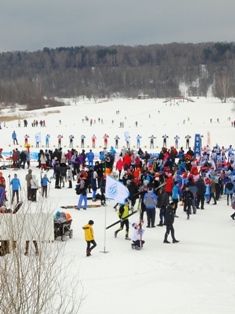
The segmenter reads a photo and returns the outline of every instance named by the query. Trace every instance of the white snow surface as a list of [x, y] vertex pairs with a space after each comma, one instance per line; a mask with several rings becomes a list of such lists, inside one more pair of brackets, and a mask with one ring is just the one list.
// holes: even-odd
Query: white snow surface
[[[235, 283], [235, 254], [234, 245], [235, 223], [230, 217], [233, 212], [232, 207], [226, 205], [225, 195], [221, 197], [216, 206], [205, 204], [205, 210], [200, 210], [187, 221], [182, 206], [177, 207], [179, 218], [174, 223], [176, 238], [181, 241], [176, 244], [162, 244], [166, 227], [146, 228], [144, 235], [145, 245], [141, 251], [131, 250], [131, 241], [125, 240], [125, 232], [121, 231], [116, 239], [113, 234], [118, 225], [105, 231], [106, 226], [119, 219], [113, 207], [115, 202], [108, 199], [106, 207], [92, 208], [86, 210], [66, 209], [73, 217], [72, 227], [74, 231], [74, 237], [60, 244], [65, 246], [65, 255], [73, 260], [70, 272], [72, 278], [77, 271], [83, 287], [85, 297], [79, 313], [84, 314], [172, 313], [176, 314], [189, 313], [211, 314], [222, 313], [234, 313], [235, 297], [234, 287]], [[97, 138], [97, 148], [92, 150], [98, 154], [103, 147], [103, 137], [106, 132], [109, 136], [108, 150], [114, 143], [114, 136], [120, 135], [120, 148], [125, 145], [124, 132], [129, 131], [131, 139], [131, 147], [136, 146], [136, 137], [139, 133], [142, 137], [141, 149], [151, 152], [159, 152], [162, 145], [162, 137], [165, 133], [169, 136], [168, 147], [175, 144], [173, 138], [177, 133], [180, 137], [179, 146], [185, 146], [185, 135], [192, 135], [191, 144], [192, 148], [195, 132], [203, 135], [203, 146], [208, 143], [212, 146], [216, 144], [227, 147], [233, 145], [235, 129], [230, 124], [235, 118], [232, 101], [223, 104], [216, 98], [192, 98], [194, 102], [176, 100], [165, 104], [163, 99], [130, 100], [118, 99], [98, 103], [90, 100], [67, 100], [70, 106], [41, 110], [25, 113], [19, 112], [20, 118], [26, 117], [29, 123], [28, 128], [18, 127], [18, 121], [7, 122], [5, 127], [0, 130], [1, 146], [5, 152], [14, 149], [11, 138], [12, 130], [16, 131], [19, 143], [18, 148], [23, 149], [25, 134], [30, 134], [31, 151], [39, 151], [35, 147], [35, 134], [41, 132], [42, 138], [41, 149], [45, 143], [45, 136], [48, 132], [51, 136], [51, 149], [57, 147], [57, 134], [63, 134], [62, 144], [63, 152], [67, 152], [70, 134], [74, 135], [74, 145], [80, 151], [80, 135], [86, 134], [85, 149], [87, 152], [91, 147], [91, 137], [94, 133]], [[44, 209], [62, 210], [60, 206], [77, 204], [78, 198], [74, 191], [75, 181], [72, 189], [68, 189], [68, 182], [62, 190], [55, 189], [53, 178], [47, 200], [38, 195], [38, 203], [29, 205], [35, 208], [43, 202]], [[86, 245], [82, 228], [90, 219], [94, 220], [94, 229], [97, 246], [90, 257], [85, 257]], [[24, 189], [20, 198], [24, 198], [26, 186], [25, 176], [28, 170], [21, 170], [17, 171]], [[46, 128], [32, 127], [30, 123], [35, 119], [46, 119]], [[154, 150], [149, 150], [149, 138], [152, 134], [157, 137]], [[39, 181], [40, 173], [36, 162], [32, 162], [31, 168]], [[14, 170], [8, 169], [2, 171], [6, 179], [10, 173], [13, 177]], [[91, 127], [89, 122], [81, 122], [86, 117], [97, 120]], [[138, 222], [139, 218], [137, 213], [130, 218], [130, 223]], [[59, 111], [59, 113], [46, 114], [46, 111]], [[98, 118], [103, 119], [103, 124], [98, 123]], [[52, 177], [52, 170], [49, 170], [48, 177]], [[120, 128], [120, 122], [124, 122], [124, 128]], [[156, 225], [159, 217], [156, 213]], [[130, 237], [133, 230], [130, 226]], [[138, 127], [134, 124], [138, 120]], [[23, 201], [27, 205], [27, 200]]]

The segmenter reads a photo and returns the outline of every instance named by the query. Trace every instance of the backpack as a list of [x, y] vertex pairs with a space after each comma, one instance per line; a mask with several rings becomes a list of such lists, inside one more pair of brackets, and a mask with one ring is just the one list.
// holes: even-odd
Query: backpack
[[77, 195], [80, 195], [82, 191], [81, 192], [80, 185], [81, 184], [77, 184], [75, 190]]

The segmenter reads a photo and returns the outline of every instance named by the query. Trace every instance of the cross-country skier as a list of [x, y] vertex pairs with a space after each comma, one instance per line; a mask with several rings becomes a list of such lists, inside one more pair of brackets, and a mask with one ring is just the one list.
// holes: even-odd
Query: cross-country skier
[[149, 137], [150, 139], [150, 149], [153, 148], [154, 148], [154, 139], [156, 139], [156, 137], [154, 137], [153, 135]]
[[126, 218], [129, 214], [129, 203], [128, 198], [125, 202], [125, 205], [121, 205], [118, 211], [118, 215], [120, 219], [120, 225], [119, 229], [117, 229], [114, 233], [115, 238], [116, 238], [119, 231], [123, 230], [123, 229], [125, 225], [126, 230], [125, 234], [125, 238], [126, 240], [130, 240], [129, 235], [129, 222], [128, 218]]

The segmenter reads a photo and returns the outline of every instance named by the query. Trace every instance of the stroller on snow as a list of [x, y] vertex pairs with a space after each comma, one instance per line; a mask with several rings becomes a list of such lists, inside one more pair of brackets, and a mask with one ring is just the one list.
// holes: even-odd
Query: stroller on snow
[[71, 228], [72, 218], [70, 214], [68, 213], [61, 212], [57, 211], [54, 218], [54, 229], [55, 241], [60, 236], [62, 241], [66, 241], [68, 235], [70, 239], [71, 238], [73, 237], [73, 231]]

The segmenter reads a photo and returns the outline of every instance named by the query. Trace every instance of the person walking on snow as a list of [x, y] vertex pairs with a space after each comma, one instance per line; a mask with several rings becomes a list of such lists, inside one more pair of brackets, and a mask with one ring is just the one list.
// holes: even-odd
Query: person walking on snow
[[180, 242], [175, 238], [175, 233], [173, 225], [174, 223], [174, 215], [175, 217], [174, 208], [175, 204], [172, 202], [167, 206], [166, 210], [165, 219], [166, 230], [164, 239], [163, 243], [170, 243], [167, 239], [168, 236], [171, 231], [172, 243], [176, 243]]
[[94, 238], [94, 233], [93, 228], [94, 222], [93, 220], [89, 220], [88, 224], [87, 224], [82, 227], [84, 231], [85, 241], [87, 242], [86, 255], [87, 257], [91, 256], [91, 252], [97, 245], [97, 244]]

